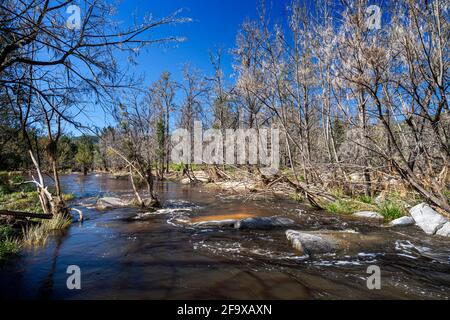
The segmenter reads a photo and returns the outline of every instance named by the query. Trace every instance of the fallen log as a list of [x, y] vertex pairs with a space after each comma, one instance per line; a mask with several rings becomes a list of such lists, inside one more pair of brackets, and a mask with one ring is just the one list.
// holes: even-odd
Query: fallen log
[[12, 216], [18, 218], [31, 218], [48, 219], [52, 219], [54, 215], [50, 214], [37, 213], [21, 212], [5, 210], [0, 210], [0, 216], [3, 215]]
[[281, 175], [274, 175], [271, 179], [261, 174], [266, 185], [270, 187], [277, 183], [281, 183], [283, 182], [287, 184], [297, 192], [302, 194], [306, 196], [307, 200], [309, 201], [311, 205], [318, 208], [322, 209], [326, 208], [324, 204], [332, 202], [336, 200], [336, 197], [324, 191], [317, 188], [312, 187], [300, 182], [296, 183], [292, 182], [288, 177]]

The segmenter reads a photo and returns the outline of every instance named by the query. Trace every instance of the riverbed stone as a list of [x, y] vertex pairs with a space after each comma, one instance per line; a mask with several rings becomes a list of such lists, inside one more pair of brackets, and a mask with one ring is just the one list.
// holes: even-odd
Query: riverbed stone
[[450, 237], [450, 222], [446, 222], [441, 228], [437, 230], [436, 235], [444, 236], [446, 237]]
[[192, 223], [192, 226], [197, 227], [203, 228], [216, 227], [226, 227], [230, 228], [234, 227], [238, 220], [234, 219], [226, 219], [224, 220], [211, 220], [203, 221]]
[[128, 203], [125, 201], [119, 198], [113, 197], [104, 197], [97, 200], [96, 207], [103, 210], [105, 209], [109, 209], [113, 208], [126, 206]]
[[321, 253], [325, 253], [334, 252], [337, 248], [337, 243], [331, 236], [320, 234], [314, 234], [312, 233], [293, 230], [287, 230], [285, 234], [288, 240], [291, 241], [293, 247], [298, 250], [302, 254]]
[[283, 227], [289, 227], [295, 225], [295, 221], [289, 218], [285, 217], [280, 217], [275, 216], [271, 217], [255, 217], [239, 220], [235, 223], [234, 227], [237, 229], [269, 229]]
[[[410, 209], [410, 213], [416, 224], [418, 226], [426, 233], [430, 235], [433, 235], [447, 223], [448, 223], [448, 219], [443, 216], [434, 210], [429, 206], [425, 203], [421, 203]], [[446, 228], [440, 233], [445, 233]]]
[[372, 219], [376, 219], [383, 220], [384, 218], [380, 213], [371, 211], [360, 211], [362, 212], [357, 212], [352, 214], [352, 216], [360, 218]]
[[410, 216], [404, 216], [397, 219], [393, 220], [389, 223], [389, 226], [406, 226], [413, 225], [415, 224], [415, 220]]
[[192, 181], [188, 178], [184, 178], [180, 180], [180, 183], [183, 184], [190, 184], [191, 182]]

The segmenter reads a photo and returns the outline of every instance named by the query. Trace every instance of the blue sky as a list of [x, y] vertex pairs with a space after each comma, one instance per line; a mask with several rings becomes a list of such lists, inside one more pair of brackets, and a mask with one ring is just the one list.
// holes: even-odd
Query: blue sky
[[[153, 81], [157, 80], [162, 72], [167, 71], [171, 72], [173, 79], [181, 82], [181, 71], [183, 64], [188, 63], [194, 68], [198, 69], [203, 73], [209, 75], [213, 73], [208, 52], [216, 47], [223, 47], [222, 67], [227, 80], [231, 80], [232, 68], [232, 57], [228, 50], [234, 47], [237, 34], [241, 24], [248, 18], [255, 19], [257, 15], [258, 0], [124, 0], [119, 4], [116, 19], [126, 27], [134, 18], [141, 22], [145, 14], [151, 14], [156, 18], [166, 16], [179, 9], [183, 9], [181, 16], [192, 18], [192, 22], [155, 29], [151, 34], [155, 39], [170, 35], [187, 38], [185, 42], [168, 44], [163, 46], [152, 46], [142, 50], [137, 60], [137, 66], [130, 66], [129, 72], [145, 76], [145, 86], [149, 86]], [[85, 116], [81, 116], [79, 121], [88, 124], [94, 124], [101, 127], [106, 125], [112, 121], [111, 117], [104, 113], [97, 107], [93, 105], [85, 109]], [[286, 16], [285, 9], [290, 0], [274, 0], [272, 6], [272, 16], [280, 20]]]
[[[168, 45], [163, 48], [156, 46], [142, 52], [138, 60], [139, 64], [137, 70], [145, 72], [147, 81], [156, 80], [163, 71], [169, 71], [178, 79], [182, 64], [188, 62], [205, 72], [212, 72], [209, 57], [209, 50], [222, 45], [225, 54], [223, 62], [224, 71], [229, 75], [232, 71], [231, 67], [232, 59], [227, 50], [234, 47], [236, 36], [240, 26], [246, 18], [256, 18], [259, 0], [129, 0], [125, 0], [119, 8], [119, 17], [124, 20], [129, 19], [130, 15], [137, 12], [141, 18], [144, 12], [150, 12], [156, 17], [167, 15], [178, 9], [183, 9], [182, 15], [193, 19], [192, 22], [164, 28], [153, 32], [154, 36], [170, 34], [187, 38], [186, 42]], [[284, 9], [289, 0], [275, 0], [273, 6], [273, 14], [280, 17], [284, 16]]]

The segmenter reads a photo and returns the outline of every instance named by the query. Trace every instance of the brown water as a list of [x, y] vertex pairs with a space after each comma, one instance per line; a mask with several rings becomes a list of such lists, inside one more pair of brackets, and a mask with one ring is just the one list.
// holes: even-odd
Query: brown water
[[[134, 208], [123, 208], [105, 211], [99, 211], [90, 206], [97, 197], [106, 195], [131, 196], [128, 180], [117, 180], [105, 175], [69, 175], [62, 178], [65, 191], [76, 194], [75, 206], [83, 210], [86, 220], [82, 223], [75, 222], [65, 234], [53, 236], [44, 248], [33, 250], [24, 250], [20, 255], [0, 267], [0, 298], [101, 299], [354, 299], [389, 298], [450, 299], [450, 241], [444, 238], [427, 236], [415, 227], [389, 229], [346, 217], [310, 210], [294, 202], [266, 197], [255, 202], [242, 197], [211, 192], [204, 188], [169, 182], [158, 184], [158, 190], [164, 208], [152, 214], [145, 214]], [[264, 230], [202, 229], [187, 227], [178, 221], [189, 219], [194, 221], [275, 215], [284, 216], [295, 220], [298, 225], [292, 228], [298, 230], [339, 230], [352, 229], [362, 234], [348, 248], [337, 254], [302, 256], [292, 248], [285, 236], [285, 229]], [[68, 290], [66, 286], [68, 265], [78, 265], [81, 269], [82, 290]], [[381, 290], [368, 290], [366, 283], [368, 265], [378, 265], [381, 269]]]

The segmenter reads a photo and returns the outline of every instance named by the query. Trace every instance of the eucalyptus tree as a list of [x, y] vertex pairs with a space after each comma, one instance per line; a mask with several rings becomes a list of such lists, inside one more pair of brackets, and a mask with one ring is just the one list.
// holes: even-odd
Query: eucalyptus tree
[[157, 121], [159, 140], [158, 146], [159, 170], [159, 175], [162, 179], [164, 173], [168, 173], [169, 168], [170, 142], [170, 114], [174, 112], [176, 108], [175, 102], [174, 102], [176, 87], [177, 86], [176, 82], [171, 79], [171, 74], [168, 72], [163, 72], [158, 80], [150, 87], [146, 102], [150, 107], [155, 109], [158, 114], [158, 123]]

